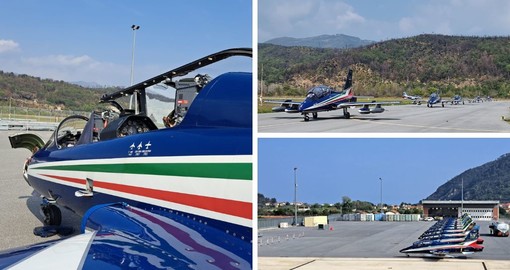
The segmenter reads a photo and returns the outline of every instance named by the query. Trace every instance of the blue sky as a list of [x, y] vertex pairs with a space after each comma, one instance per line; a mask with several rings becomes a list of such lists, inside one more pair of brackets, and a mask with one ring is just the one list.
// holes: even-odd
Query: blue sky
[[[209, 54], [232, 47], [252, 47], [252, 2], [248, 0], [197, 0], [185, 1], [153, 0], [149, 1], [131, 0], [116, 1], [106, 0], [79, 0], [75, 1], [59, 0], [46, 1], [32, 0], [0, 0], [0, 70], [60, 80], [96, 82], [103, 85], [129, 85], [130, 79], [133, 33], [131, 25], [135, 24], [142, 26], [136, 33], [135, 67], [134, 78], [135, 83], [151, 77]], [[251, 71], [251, 61], [243, 60], [232, 60], [231, 64], [243, 71]]]
[[345, 34], [376, 41], [411, 36], [426, 33], [431, 33], [453, 35], [475, 35], [479, 36], [492, 35], [502, 35], [506, 36], [510, 34], [510, 1], [500, 0], [390, 0], [383, 1], [363, 0], [301, 0], [297, 6], [293, 0], [259, 0], [258, 9], [259, 13], [258, 22], [258, 39], [260, 43], [276, 37], [308, 37], [326, 34]]
[[466, 170], [496, 159], [510, 150], [510, 139], [492, 138], [365, 138], [361, 139], [319, 138], [264, 138], [258, 140], [258, 192], [268, 197], [274, 197], [279, 201], [293, 201], [294, 187], [294, 167], [297, 167], [298, 201], [312, 203], [338, 203], [344, 195], [354, 200], [361, 200], [376, 203], [380, 202], [380, 182], [379, 178], [383, 178], [383, 199], [385, 203], [399, 204], [403, 202], [415, 203], [433, 193], [438, 187]]

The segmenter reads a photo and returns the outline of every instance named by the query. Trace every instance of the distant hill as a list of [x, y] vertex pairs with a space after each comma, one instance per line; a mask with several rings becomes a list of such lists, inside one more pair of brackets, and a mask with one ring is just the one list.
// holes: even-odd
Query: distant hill
[[341, 87], [348, 69], [354, 69], [354, 83], [358, 95], [391, 96], [400, 96], [404, 90], [413, 95], [427, 96], [439, 87], [445, 97], [459, 94], [465, 97], [484, 96], [490, 95], [497, 97], [510, 98], [510, 37], [474, 37], [435, 35], [425, 34], [417, 36], [380, 42], [358, 48], [344, 49], [300, 47], [288, 47], [264, 43], [260, 44], [258, 48], [259, 73], [267, 90], [266, 96], [276, 93], [285, 95], [285, 88], [291, 92], [303, 95], [307, 88], [317, 84], [324, 84], [336, 87]]
[[105, 93], [110, 93], [119, 89], [117, 88], [100, 88], [102, 89], [84, 87], [62, 81], [47, 79], [21, 74], [15, 74], [11, 72], [6, 72], [0, 71], [0, 105], [7, 106], [10, 102], [12, 106], [33, 108], [56, 109], [82, 111], [91, 111], [96, 108], [101, 96]]
[[372, 44], [376, 41], [365, 40], [361, 40], [360, 38], [342, 34], [337, 34], [335, 35], [322, 35], [313, 37], [301, 38], [284, 37], [276, 38], [267, 41], [264, 43], [285, 46], [298, 46], [318, 48], [336, 48], [341, 49], [350, 48], [354, 48]]
[[95, 82], [94, 82], [76, 81], [74, 82], [70, 82], [70, 83], [86, 88], [99, 89], [106, 88], [106, 87]]
[[464, 183], [464, 200], [499, 200], [505, 202], [510, 202], [510, 154], [505, 154], [497, 159], [477, 167], [465, 171], [459, 175], [453, 178], [446, 183], [440, 186], [434, 193], [427, 197], [427, 200], [460, 200], [461, 198], [462, 180]]

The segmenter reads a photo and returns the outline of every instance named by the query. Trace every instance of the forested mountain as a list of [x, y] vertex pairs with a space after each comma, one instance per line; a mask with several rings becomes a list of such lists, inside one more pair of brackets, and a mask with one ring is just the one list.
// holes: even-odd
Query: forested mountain
[[510, 202], [510, 154], [505, 154], [497, 159], [482, 165], [478, 167], [467, 170], [441, 186], [432, 194], [426, 199], [431, 200], [461, 200], [462, 180], [464, 184], [464, 200], [499, 200], [503, 202]]
[[97, 89], [87, 88], [61, 81], [40, 78], [22, 74], [22, 75], [0, 71], [0, 105], [8, 105], [10, 101], [12, 106], [22, 107], [37, 108], [54, 109], [59, 108], [65, 110], [90, 111], [96, 108], [99, 100], [103, 93], [116, 91], [116, 88], [107, 88]]
[[259, 79], [262, 78], [265, 95], [276, 94], [285, 94], [285, 90], [301, 94], [308, 88], [316, 84], [324, 84], [340, 88], [349, 68], [353, 68], [356, 94], [380, 96], [399, 96], [405, 90], [412, 94], [427, 95], [439, 87], [445, 96], [461, 95], [466, 96], [488, 95], [505, 98], [510, 97], [510, 37], [482, 37], [450, 36], [425, 34], [412, 37], [385, 41], [358, 48], [346, 49], [335, 49], [300, 47], [286, 47], [269, 44], [259, 44]]
[[375, 43], [375, 41], [363, 40], [357, 37], [350, 36], [341, 34], [335, 35], [322, 35], [313, 37], [303, 38], [299, 38], [285, 37], [275, 38], [267, 41], [264, 43], [285, 46], [298, 46], [320, 48], [340, 48], [338, 49], [353, 48], [368, 45]]

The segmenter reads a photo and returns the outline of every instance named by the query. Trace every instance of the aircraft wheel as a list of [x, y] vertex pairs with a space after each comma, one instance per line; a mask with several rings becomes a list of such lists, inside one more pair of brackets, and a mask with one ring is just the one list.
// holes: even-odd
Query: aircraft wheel
[[350, 113], [349, 112], [345, 112], [347, 113], [344, 113], [344, 117], [347, 119], [351, 118], [350, 117]]
[[42, 209], [44, 216], [43, 224], [47, 225], [54, 226], [59, 226], [61, 225], [62, 217], [61, 211], [56, 205], [50, 204], [51, 205], [43, 206]]
[[444, 107], [444, 103], [442, 103], [442, 107]]
[[319, 113], [315, 112], [313, 114], [312, 112], [313, 119], [317, 119], [318, 118], [318, 114]]
[[309, 121], [309, 117], [308, 114], [305, 114], [304, 117], [304, 121], [307, 121], [305, 122]]

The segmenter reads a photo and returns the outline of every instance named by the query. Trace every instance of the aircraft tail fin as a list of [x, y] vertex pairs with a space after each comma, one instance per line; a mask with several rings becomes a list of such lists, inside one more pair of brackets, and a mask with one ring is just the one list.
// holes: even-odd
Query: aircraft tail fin
[[347, 89], [351, 88], [352, 86], [352, 73], [353, 73], [352, 69], [349, 69], [347, 77], [345, 81], [344, 90]]

